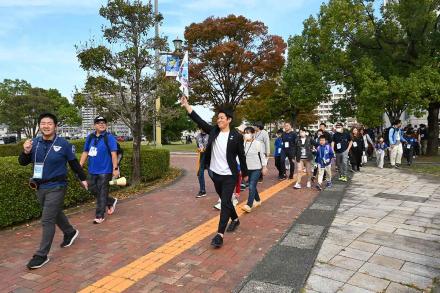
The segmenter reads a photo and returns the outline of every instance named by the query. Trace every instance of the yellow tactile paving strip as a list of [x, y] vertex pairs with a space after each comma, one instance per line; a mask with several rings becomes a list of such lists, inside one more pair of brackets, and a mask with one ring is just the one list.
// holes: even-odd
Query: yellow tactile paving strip
[[[203, 224], [186, 233], [143, 256], [83, 289], [79, 293], [94, 292], [122, 292], [150, 274], [163, 265], [204, 239], [217, 231], [219, 216], [209, 220]], [[263, 202], [295, 182], [295, 177], [294, 180], [286, 180], [272, 186], [260, 193], [260, 197]], [[237, 212], [238, 216], [242, 215], [244, 211], [237, 207]], [[245, 203], [244, 201], [239, 207]]]

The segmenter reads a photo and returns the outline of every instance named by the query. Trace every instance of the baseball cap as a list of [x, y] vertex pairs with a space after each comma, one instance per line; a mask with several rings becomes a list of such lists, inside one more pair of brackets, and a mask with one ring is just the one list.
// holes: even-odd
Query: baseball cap
[[97, 122], [104, 121], [106, 124], [107, 122], [106, 118], [103, 117], [103, 116], [98, 116], [94, 118], [94, 124], [99, 123]]

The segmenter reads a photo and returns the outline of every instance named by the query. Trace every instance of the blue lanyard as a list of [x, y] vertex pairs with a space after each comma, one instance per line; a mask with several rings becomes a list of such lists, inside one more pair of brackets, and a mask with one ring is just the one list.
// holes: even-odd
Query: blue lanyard
[[[47, 153], [46, 154], [44, 159], [42, 163], [44, 164], [47, 158], [49, 153], [54, 145], [57, 139], [57, 136], [55, 136], [55, 138]], [[37, 157], [38, 149], [40, 141], [38, 141], [36, 149], [35, 154], [34, 164], [37, 163]]]

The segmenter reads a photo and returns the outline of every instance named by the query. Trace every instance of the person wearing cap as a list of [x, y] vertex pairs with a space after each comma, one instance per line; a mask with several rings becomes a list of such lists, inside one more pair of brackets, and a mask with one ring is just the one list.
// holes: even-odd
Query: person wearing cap
[[[261, 143], [262, 147], [262, 153], [265, 157], [267, 161], [270, 155], [270, 138], [268, 132], [264, 129], [264, 125], [262, 122], [259, 122], [255, 123], [255, 140], [259, 141]], [[259, 179], [260, 184], [263, 180], [263, 174], [262, 172]]]
[[57, 136], [56, 132], [58, 121], [56, 116], [50, 113], [43, 113], [38, 117], [39, 130], [43, 136], [26, 140], [23, 145], [23, 152], [19, 155], [18, 160], [20, 165], [25, 166], [32, 163], [34, 167], [33, 175], [30, 184], [36, 191], [37, 198], [42, 209], [41, 224], [42, 222], [42, 236], [39, 248], [27, 265], [28, 269], [37, 269], [49, 262], [48, 254], [50, 250], [55, 234], [55, 226], [57, 226], [63, 231], [64, 235], [63, 242], [59, 245], [63, 248], [71, 246], [79, 235], [79, 231], [72, 227], [63, 211], [64, 197], [66, 193], [67, 183], [67, 171], [66, 163], [68, 163], [81, 181], [84, 188], [87, 189], [88, 185], [86, 179], [86, 175], [82, 169], [75, 155], [75, 147], [61, 137]]
[[109, 183], [112, 179], [120, 176], [119, 170], [117, 152], [118, 148], [116, 138], [111, 134], [107, 132], [107, 120], [102, 116], [97, 116], [94, 120], [94, 125], [95, 131], [87, 136], [84, 146], [84, 150], [81, 156], [80, 165], [83, 166], [88, 158], [88, 180], [90, 188], [89, 189], [96, 198], [96, 209], [95, 218], [93, 221], [94, 224], [99, 224], [103, 222], [105, 218], [106, 209], [107, 207], [107, 214], [110, 215], [114, 213], [117, 202], [118, 200], [109, 196]]
[[[227, 232], [233, 232], [240, 224], [235, 208], [232, 202], [232, 197], [239, 172], [237, 158], [238, 158], [243, 179], [247, 179], [248, 173], [244, 148], [244, 143], [243, 136], [234, 128], [230, 127], [233, 117], [232, 111], [225, 109], [220, 109], [217, 114], [217, 125], [213, 126], [204, 121], [192, 108], [189, 104], [186, 97], [184, 95], [180, 100], [181, 106], [185, 108], [192, 120], [209, 135], [208, 144], [206, 148], [206, 163], [212, 172], [212, 177], [216, 191], [221, 199], [221, 210], [217, 233], [211, 242], [212, 247], [219, 248], [223, 245], [223, 238], [227, 226]], [[228, 226], [229, 219], [231, 220]]]
[[347, 174], [348, 164], [349, 152], [352, 146], [352, 140], [350, 134], [344, 131], [343, 124], [339, 122], [336, 125], [335, 132], [333, 136], [331, 145], [333, 150], [335, 150], [336, 156], [336, 165], [338, 169], [339, 175], [339, 180], [344, 182], [348, 182]]

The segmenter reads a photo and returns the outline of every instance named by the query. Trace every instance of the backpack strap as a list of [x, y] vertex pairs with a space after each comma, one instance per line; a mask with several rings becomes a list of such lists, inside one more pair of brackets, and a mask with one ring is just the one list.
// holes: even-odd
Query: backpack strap
[[111, 159], [111, 152], [108, 141], [108, 133], [106, 132], [104, 136], [104, 141], [110, 157]]
[[91, 135], [90, 133], [86, 139], [85, 148], [89, 148], [90, 146], [90, 145], [92, 138], [95, 138], [96, 140], [96, 135], [93, 133], [91, 133]]

